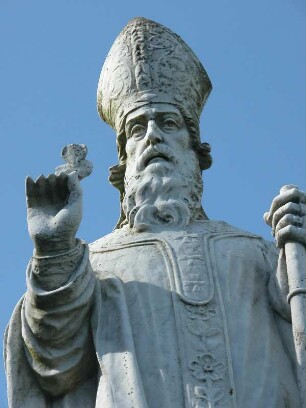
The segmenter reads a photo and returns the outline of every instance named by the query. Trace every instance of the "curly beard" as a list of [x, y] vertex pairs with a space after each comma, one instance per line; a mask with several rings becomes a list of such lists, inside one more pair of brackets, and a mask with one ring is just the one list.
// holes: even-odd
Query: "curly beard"
[[192, 219], [206, 219], [201, 204], [201, 198], [203, 189], [200, 169], [192, 165], [187, 169], [182, 169], [166, 161], [158, 164], [152, 164], [140, 172], [130, 177], [130, 179], [125, 181], [125, 196], [123, 200], [123, 210], [126, 216], [126, 220], [130, 227], [139, 231], [156, 231], [162, 229], [182, 228], [188, 225]]

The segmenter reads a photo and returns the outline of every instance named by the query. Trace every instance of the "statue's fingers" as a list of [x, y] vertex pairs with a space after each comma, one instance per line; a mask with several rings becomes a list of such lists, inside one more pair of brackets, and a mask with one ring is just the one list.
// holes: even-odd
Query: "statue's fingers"
[[55, 187], [54, 191], [55, 195], [54, 200], [55, 198], [55, 202], [61, 203], [61, 205], [66, 205], [64, 204], [68, 201], [69, 191], [67, 184], [68, 177], [66, 173], [62, 173], [57, 176], [55, 176]]
[[45, 191], [48, 198], [51, 204], [56, 204], [57, 202], [57, 193], [56, 178], [55, 174], [49, 174], [46, 178], [46, 189]]
[[61, 173], [59, 176], [55, 175], [51, 179], [54, 184], [53, 193], [53, 197], [54, 203], [59, 205], [61, 207], [65, 206], [66, 202], [67, 202], [69, 193], [67, 185], [67, 176], [65, 173]]
[[277, 236], [280, 230], [286, 227], [291, 225], [295, 227], [299, 227], [299, 228], [303, 226], [303, 218], [297, 215], [289, 214], [285, 214], [279, 221], [276, 226], [275, 229], [275, 236]]
[[44, 201], [47, 197], [46, 196], [46, 179], [44, 175], [42, 174], [35, 180], [35, 184], [37, 188], [37, 195], [41, 198], [39, 199]]
[[294, 216], [303, 216], [304, 214], [303, 210], [302, 209], [302, 205], [291, 202], [284, 205], [274, 212], [272, 219], [272, 230], [275, 230], [276, 227], [279, 222], [286, 214], [290, 214]]
[[26, 197], [28, 209], [36, 205], [37, 203], [37, 188], [35, 183], [31, 177], [29, 176], [27, 176], [25, 182]]
[[304, 228], [297, 227], [292, 225], [289, 225], [279, 230], [276, 236], [277, 247], [282, 248], [285, 244], [285, 243], [289, 241], [298, 242], [304, 245], [306, 245], [306, 229]]
[[300, 201], [302, 194], [301, 196], [301, 192], [298, 188], [294, 188], [285, 191], [276, 196], [272, 202], [269, 212], [268, 220], [268, 224], [272, 226], [272, 221], [274, 213], [282, 206], [289, 202], [297, 203], [297, 205]]
[[263, 216], [264, 221], [270, 226], [272, 225], [271, 221], [270, 220], [270, 214], [269, 212], [265, 212]]
[[303, 191], [299, 190], [300, 192], [300, 203], [305, 204], [306, 204], [306, 193]]

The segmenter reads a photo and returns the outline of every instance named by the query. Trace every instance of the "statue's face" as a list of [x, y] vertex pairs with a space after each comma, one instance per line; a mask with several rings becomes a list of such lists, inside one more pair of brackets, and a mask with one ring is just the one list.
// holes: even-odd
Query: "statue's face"
[[162, 166], [168, 168], [177, 165], [185, 165], [188, 155], [192, 155], [194, 160], [195, 154], [190, 146], [190, 136], [183, 117], [178, 108], [170, 104], [157, 103], [155, 104], [147, 105], [139, 108], [127, 115], [125, 129], [127, 140], [126, 146], [127, 162], [126, 177], [140, 173], [149, 168], [154, 171], [153, 165], [157, 169]]
[[186, 226], [192, 218], [198, 219], [204, 216], [201, 205], [202, 187], [201, 172], [197, 155], [191, 144], [190, 134], [182, 115], [177, 107], [171, 104], [155, 103], [138, 108], [127, 115], [125, 127], [126, 139], [126, 150], [125, 193], [122, 203], [122, 207], [129, 225], [139, 231]]

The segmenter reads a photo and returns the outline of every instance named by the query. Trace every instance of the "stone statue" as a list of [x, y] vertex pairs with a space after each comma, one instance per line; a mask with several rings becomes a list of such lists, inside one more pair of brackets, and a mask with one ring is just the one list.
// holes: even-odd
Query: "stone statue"
[[306, 211], [306, 195], [294, 186], [276, 196], [265, 219], [272, 228], [278, 248], [260, 237], [222, 222], [209, 220], [202, 207], [202, 171], [211, 165], [210, 146], [200, 141], [199, 117], [211, 89], [211, 83], [201, 63], [180, 37], [161, 25], [143, 18], [135, 18], [128, 23], [114, 43], [103, 66], [98, 88], [98, 109], [100, 117], [116, 130], [119, 164], [111, 168], [110, 182], [120, 190], [121, 214], [115, 231], [88, 246], [76, 237], [82, 214], [82, 193], [79, 180], [91, 172], [91, 164], [86, 161], [86, 146], [69, 145], [62, 153], [68, 164], [57, 168], [56, 174], [27, 180], [28, 225], [34, 244], [34, 253], [27, 270], [27, 292], [16, 307], [6, 334], [6, 364], [9, 408], [94, 408], [264, 408], [300, 407], [290, 307], [287, 301], [288, 292], [287, 267], [284, 249], [285, 242], [306, 244], [306, 231], [302, 221]]

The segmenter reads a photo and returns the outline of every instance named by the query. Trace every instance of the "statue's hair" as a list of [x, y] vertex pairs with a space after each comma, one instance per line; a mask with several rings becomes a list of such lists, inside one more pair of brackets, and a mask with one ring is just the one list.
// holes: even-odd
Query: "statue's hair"
[[[125, 121], [123, 121], [121, 128], [117, 134], [116, 144], [117, 145], [119, 164], [113, 166], [109, 168], [109, 182], [120, 191], [120, 203], [121, 213], [117, 224], [115, 228], [119, 228], [125, 224], [125, 215], [122, 208], [122, 204], [125, 193], [124, 179], [125, 177], [127, 154], [126, 156], [126, 144]], [[212, 163], [211, 150], [209, 143], [201, 143], [200, 138], [199, 122], [192, 117], [181, 105], [179, 108], [185, 121], [187, 127], [189, 131], [191, 139], [191, 147], [197, 154], [199, 161], [200, 170], [206, 170], [211, 167]]]

